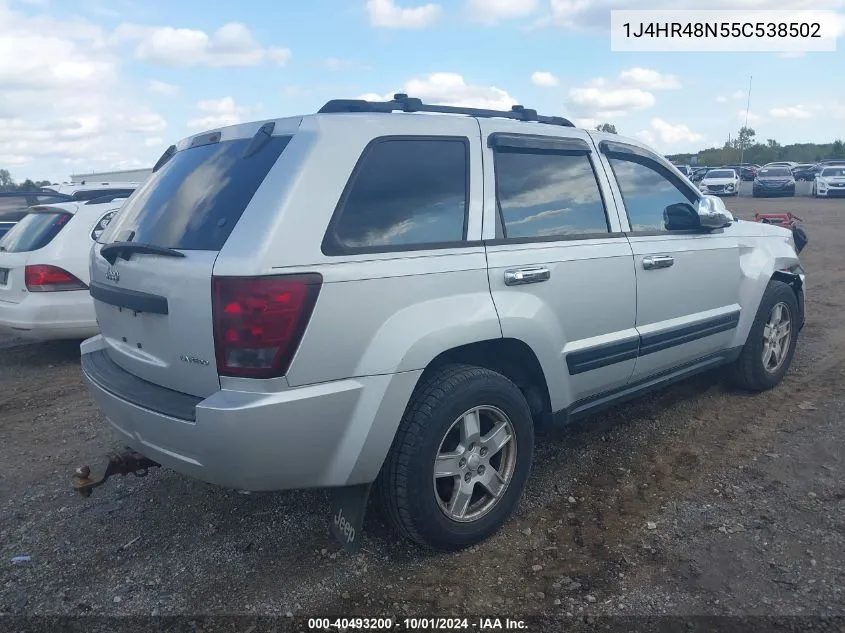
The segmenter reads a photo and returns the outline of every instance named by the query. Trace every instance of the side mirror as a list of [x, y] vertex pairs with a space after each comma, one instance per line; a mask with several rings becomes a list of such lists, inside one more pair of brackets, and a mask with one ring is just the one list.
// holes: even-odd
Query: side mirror
[[697, 207], [697, 213], [701, 227], [706, 228], [722, 228], [731, 224], [735, 219], [729, 210], [725, 207], [724, 203], [719, 197], [704, 195], [699, 200]]
[[699, 229], [701, 226], [696, 210], [693, 206], [687, 203], [678, 203], [667, 206], [664, 212], [664, 225], [667, 230], [688, 230]]

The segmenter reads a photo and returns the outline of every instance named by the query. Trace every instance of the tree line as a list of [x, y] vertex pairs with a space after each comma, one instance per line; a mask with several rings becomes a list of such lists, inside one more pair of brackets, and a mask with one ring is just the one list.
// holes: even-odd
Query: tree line
[[30, 191], [39, 189], [41, 187], [48, 186], [52, 183], [48, 180], [34, 181], [28, 178], [21, 183], [16, 183], [7, 169], [0, 169], [0, 192]]
[[[826, 144], [809, 143], [781, 144], [775, 139], [770, 138], [761, 143], [756, 137], [756, 131], [752, 128], [743, 126], [735, 137], [729, 138], [721, 148], [708, 148], [695, 153], [686, 153], [667, 155], [666, 158], [673, 162], [683, 164], [697, 163], [706, 166], [715, 166], [742, 162], [761, 165], [777, 161], [790, 161], [811, 164], [827, 159], [845, 159], [845, 143], [838, 139]], [[603, 123], [595, 127], [599, 131], [617, 133], [616, 127], [609, 123]]]

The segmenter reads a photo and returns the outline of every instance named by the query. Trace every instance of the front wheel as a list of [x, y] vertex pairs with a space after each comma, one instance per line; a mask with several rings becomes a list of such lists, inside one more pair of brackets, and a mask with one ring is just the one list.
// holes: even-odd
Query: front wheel
[[518, 387], [504, 376], [486, 368], [464, 365], [450, 365], [435, 371], [417, 388], [402, 420], [377, 484], [378, 495], [392, 525], [402, 535], [424, 546], [445, 551], [462, 549], [486, 539], [508, 519], [519, 501], [531, 468], [534, 439], [533, 421], [527, 402]]
[[762, 391], [773, 388], [780, 382], [788, 370], [794, 354], [799, 326], [799, 308], [795, 294], [790, 286], [782, 282], [772, 280], [767, 286], [745, 344], [740, 355], [731, 368], [730, 379], [736, 386], [751, 391]]

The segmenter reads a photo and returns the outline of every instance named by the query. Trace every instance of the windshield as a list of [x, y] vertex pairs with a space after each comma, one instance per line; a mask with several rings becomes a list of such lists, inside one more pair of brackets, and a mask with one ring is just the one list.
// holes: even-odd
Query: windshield
[[734, 178], [735, 174], [733, 170], [710, 170], [706, 175], [706, 179], [721, 178]]
[[821, 175], [823, 177], [845, 177], [845, 167], [836, 167], [834, 168], [826, 168], [822, 170]]
[[767, 167], [760, 170], [759, 175], [763, 177], [791, 177], [792, 175], [791, 171], [787, 168], [783, 167]]
[[56, 211], [29, 213], [6, 233], [0, 240], [0, 251], [11, 252], [27, 252], [40, 249], [48, 245], [73, 216], [65, 211], [54, 210]]

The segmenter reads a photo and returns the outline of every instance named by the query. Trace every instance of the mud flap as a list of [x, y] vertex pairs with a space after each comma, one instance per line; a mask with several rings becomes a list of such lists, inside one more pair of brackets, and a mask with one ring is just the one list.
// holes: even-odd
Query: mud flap
[[363, 522], [370, 493], [373, 483], [336, 488], [330, 492], [332, 517], [330, 526], [332, 534], [346, 551], [357, 551], [360, 547], [363, 534]]

